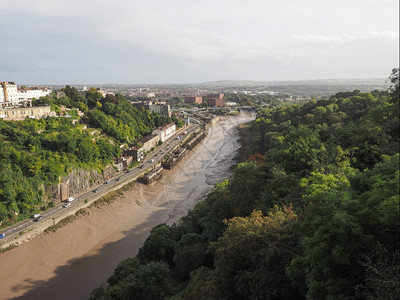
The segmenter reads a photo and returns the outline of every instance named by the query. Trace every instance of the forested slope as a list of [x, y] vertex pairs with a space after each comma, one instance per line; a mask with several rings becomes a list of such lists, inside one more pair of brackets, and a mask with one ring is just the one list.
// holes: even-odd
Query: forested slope
[[357, 91], [337, 94], [326, 100], [260, 111], [252, 126], [252, 154], [247, 162], [238, 165], [231, 180], [217, 184], [206, 200], [200, 202], [177, 224], [170, 226], [162, 224], [154, 228], [136, 257], [122, 261], [109, 279], [107, 287], [101, 287], [93, 291], [92, 299], [339, 299], [398, 299], [399, 291], [399, 73], [397, 68], [391, 75], [392, 87], [388, 92], [361, 93]]
[[[136, 143], [138, 139], [152, 132], [154, 128], [173, 121], [180, 125], [181, 120], [167, 118], [145, 110], [138, 110], [127, 100], [121, 95], [108, 95], [104, 98], [96, 89], [92, 88], [83, 95], [74, 88], [67, 86], [59, 93], [54, 92], [49, 96], [34, 101], [33, 105], [50, 105], [52, 110], [58, 113], [59, 117], [49, 117], [45, 119], [26, 119], [22, 121], [5, 121], [0, 119], [0, 226], [3, 227], [30, 216], [35, 212], [53, 205], [52, 199], [46, 197], [47, 188], [53, 184], [59, 183], [63, 176], [77, 169], [96, 170], [100, 172], [121, 153], [120, 144], [129, 146]], [[62, 110], [62, 106], [66, 108], [78, 108], [85, 113], [82, 118], [78, 117], [76, 110]], [[72, 119], [79, 119], [78, 124], [73, 124]]]

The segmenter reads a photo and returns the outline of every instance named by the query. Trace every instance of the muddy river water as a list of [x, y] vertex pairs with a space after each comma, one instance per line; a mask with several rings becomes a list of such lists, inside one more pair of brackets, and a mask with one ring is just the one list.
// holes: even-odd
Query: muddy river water
[[208, 135], [204, 141], [197, 146], [171, 171], [165, 170], [162, 177], [159, 181], [147, 186], [138, 184], [111, 204], [97, 208], [93, 208], [88, 215], [84, 216], [51, 234], [43, 234], [13, 250], [0, 254], [0, 299], [88, 299], [91, 291], [105, 282], [119, 262], [125, 258], [135, 256], [152, 228], [161, 223], [171, 224], [177, 221], [200, 200], [204, 198], [212, 189], [214, 184], [230, 177], [231, 173], [230, 168], [234, 163], [234, 158], [239, 147], [237, 125], [252, 120], [255, 115], [248, 113], [242, 113], [235, 117], [221, 117], [219, 123], [208, 127]]

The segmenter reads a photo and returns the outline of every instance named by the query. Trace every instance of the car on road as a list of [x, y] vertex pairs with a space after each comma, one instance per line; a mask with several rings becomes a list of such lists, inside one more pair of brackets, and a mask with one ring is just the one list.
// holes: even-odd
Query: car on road
[[130, 173], [131, 171], [132, 170], [127, 170], [126, 173]]
[[42, 215], [39, 214], [35, 214], [34, 213], [33, 218], [37, 218]]
[[40, 216], [36, 218], [33, 220], [37, 222], [43, 219], [43, 216]]
[[4, 238], [5, 236], [5, 234], [3, 233], [0, 234], [0, 239]]
[[153, 163], [154, 161], [154, 159], [151, 159], [150, 162]]
[[75, 198], [74, 197], [70, 197], [66, 200], [69, 202], [71, 202], [75, 200]]
[[71, 204], [72, 203], [67, 203], [62, 206], [65, 208], [66, 208], [70, 206]]
[[116, 180], [116, 181], [120, 181], [121, 179], [119, 176]]
[[105, 180], [105, 184], [109, 184], [110, 182], [108, 179], [106, 182]]
[[96, 189], [93, 190], [94, 193], [97, 193], [98, 191], [97, 187]]

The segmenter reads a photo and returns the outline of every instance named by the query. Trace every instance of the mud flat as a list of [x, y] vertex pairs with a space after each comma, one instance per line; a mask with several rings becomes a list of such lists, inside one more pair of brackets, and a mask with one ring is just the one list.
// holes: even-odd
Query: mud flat
[[172, 170], [164, 171], [160, 181], [147, 185], [138, 184], [110, 204], [91, 209], [89, 215], [84, 216], [53, 233], [40, 235], [32, 240], [10, 251], [0, 254], [0, 299], [88, 299], [91, 290], [105, 282], [120, 261], [131, 256], [135, 256], [152, 228], [161, 223], [173, 224], [190, 210], [197, 201], [202, 199], [211, 191], [214, 184], [229, 177], [236, 153], [239, 147], [237, 125], [252, 120], [254, 116], [247, 113], [242, 113], [235, 117], [220, 117], [218, 124], [210, 125], [205, 140], [188, 153], [185, 158]]

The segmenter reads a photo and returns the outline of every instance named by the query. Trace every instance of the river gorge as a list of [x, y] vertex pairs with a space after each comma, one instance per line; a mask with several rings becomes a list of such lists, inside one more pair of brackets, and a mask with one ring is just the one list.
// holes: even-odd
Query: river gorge
[[161, 223], [173, 224], [183, 216], [200, 200], [205, 198], [215, 184], [231, 176], [231, 167], [235, 162], [234, 158], [239, 148], [237, 125], [254, 119], [254, 113], [241, 113], [234, 117], [220, 117], [219, 123], [208, 126], [208, 136], [197, 146], [171, 171], [164, 170], [160, 180], [150, 185], [137, 184], [114, 202], [92, 209], [84, 216], [53, 233], [40, 235], [32, 240], [10, 251], [0, 254], [0, 299], [88, 299], [91, 291], [106, 281], [120, 261], [129, 257], [135, 256], [153, 227]]

